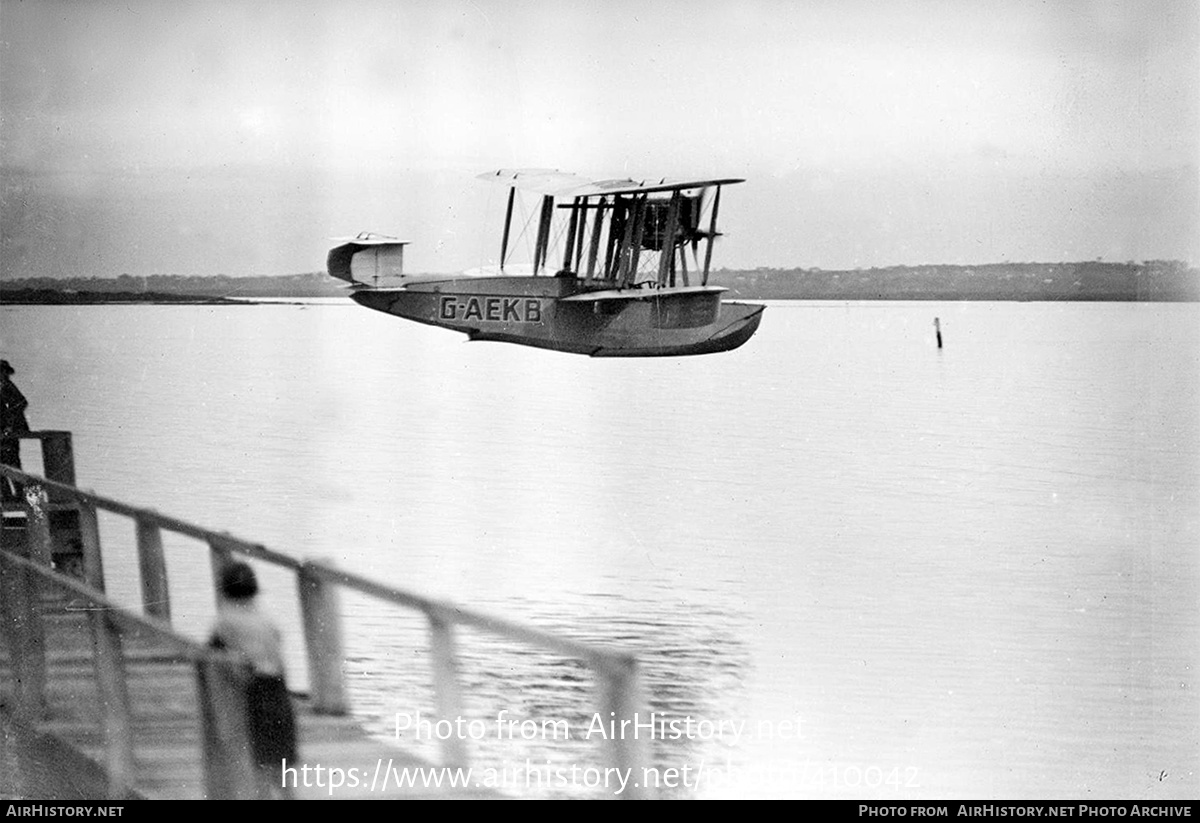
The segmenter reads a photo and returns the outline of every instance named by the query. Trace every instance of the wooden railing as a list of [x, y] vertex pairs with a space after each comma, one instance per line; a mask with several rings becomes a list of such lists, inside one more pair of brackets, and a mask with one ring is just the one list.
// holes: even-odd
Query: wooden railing
[[207, 648], [178, 634], [162, 620], [132, 614], [85, 584], [52, 571], [36, 561], [0, 549], [0, 618], [4, 621], [16, 691], [16, 712], [23, 722], [36, 729], [46, 715], [46, 632], [37, 606], [41, 589], [56, 590], [86, 605], [93, 649], [94, 669], [105, 744], [105, 763], [110, 798], [123, 799], [135, 794], [133, 721], [123, 651], [123, 635], [126, 631], [153, 638], [194, 667], [200, 706], [199, 725], [206, 798], [217, 799], [251, 799], [259, 795], [246, 725], [245, 683], [250, 673], [247, 665], [235, 656]]
[[[107, 759], [113, 794], [119, 796], [132, 784], [133, 744], [121, 646], [123, 630], [146, 631], [161, 639], [196, 666], [201, 703], [201, 724], [209, 797], [254, 796], [247, 779], [253, 770], [239, 760], [249, 749], [236, 743], [245, 740], [244, 711], [230, 711], [239, 701], [238, 681], [247, 674], [235, 658], [203, 647], [173, 631], [162, 534], [163, 530], [206, 542], [210, 552], [215, 591], [224, 565], [235, 554], [283, 567], [295, 573], [307, 658], [311, 705], [317, 713], [344, 714], [350, 710], [345, 681], [338, 589], [348, 589], [423, 614], [428, 623], [437, 714], [456, 727], [463, 710], [455, 630], [465, 626], [582, 661], [596, 674], [599, 690], [598, 709], [604, 718], [632, 718], [643, 706], [638, 663], [632, 655], [589, 645], [411, 593], [316, 561], [301, 561], [260, 545], [78, 489], [70, 484], [36, 476], [0, 464], [0, 473], [22, 489], [23, 499], [16, 507], [25, 513], [25, 558], [0, 550], [0, 562], [4, 567], [4, 615], [9, 626], [9, 647], [19, 683], [18, 706], [26, 718], [41, 718], [45, 711], [45, 643], [36, 602], [39, 586], [55, 588], [100, 607], [90, 612], [95, 653], [95, 674], [105, 713]], [[106, 599], [98, 511], [130, 518], [135, 525], [144, 614], [139, 617]], [[78, 581], [50, 570], [62, 548], [62, 535], [51, 531], [51, 514], [67, 507], [75, 512], [83, 579]], [[608, 765], [640, 775], [645, 764], [645, 741], [620, 736], [609, 740]], [[63, 475], [60, 456], [71, 457], [68, 432], [34, 432], [27, 437], [43, 440], [43, 465]], [[463, 738], [452, 735], [441, 741], [442, 766], [467, 766], [470, 758]], [[644, 797], [648, 788], [625, 794]]]

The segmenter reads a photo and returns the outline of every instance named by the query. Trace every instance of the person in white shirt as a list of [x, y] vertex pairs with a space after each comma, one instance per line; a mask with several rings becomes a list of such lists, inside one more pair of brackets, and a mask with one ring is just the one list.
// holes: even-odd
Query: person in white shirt
[[221, 601], [209, 646], [229, 651], [242, 656], [250, 666], [252, 674], [247, 686], [247, 727], [255, 761], [259, 771], [260, 793], [267, 797], [279, 796], [290, 798], [291, 792], [282, 779], [282, 767], [285, 760], [290, 764], [298, 762], [294, 713], [284, 674], [280, 629], [258, 611], [255, 597], [259, 589], [253, 569], [243, 561], [233, 561], [226, 566], [221, 575]]

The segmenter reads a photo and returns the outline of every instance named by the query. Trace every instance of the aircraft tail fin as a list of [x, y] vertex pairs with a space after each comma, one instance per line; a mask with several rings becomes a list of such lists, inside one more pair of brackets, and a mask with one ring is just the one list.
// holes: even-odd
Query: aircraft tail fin
[[330, 276], [347, 281], [351, 286], [372, 288], [400, 283], [404, 277], [403, 266], [404, 248], [408, 243], [392, 237], [365, 232], [353, 238], [343, 238], [344, 242], [330, 250], [327, 257], [327, 271]]

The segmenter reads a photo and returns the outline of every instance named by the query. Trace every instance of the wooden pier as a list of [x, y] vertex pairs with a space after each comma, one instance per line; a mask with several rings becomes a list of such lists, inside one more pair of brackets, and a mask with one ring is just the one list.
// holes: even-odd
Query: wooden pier
[[[467, 627], [579, 660], [595, 673], [599, 693], [592, 710], [625, 719], [642, 708], [637, 662], [631, 655], [591, 646], [417, 595], [319, 562], [302, 561], [263, 546], [76, 488], [70, 432], [50, 431], [20, 435], [41, 442], [45, 478], [0, 465], [0, 473], [20, 488], [19, 500], [4, 501], [0, 575], [0, 745], [51, 754], [58, 781], [82, 787], [74, 798], [38, 797], [34, 799], [251, 799], [260, 793], [252, 768], [241, 685], [249, 674], [243, 660], [209, 648], [173, 630], [162, 537], [164, 530], [203, 541], [210, 553], [214, 593], [221, 568], [236, 555], [286, 568], [294, 573], [306, 648], [309, 693], [295, 696], [301, 764], [346, 771], [354, 767], [362, 777], [331, 792], [327, 781], [296, 779], [298, 798], [501, 797], [488, 788], [399, 786], [387, 778], [406, 767], [449, 770], [470, 765], [469, 741], [452, 736], [442, 741], [440, 763], [429, 763], [373, 738], [349, 717], [349, 699], [343, 673], [342, 622], [337, 593], [345, 588], [423, 614], [427, 622], [437, 716], [452, 722], [463, 714], [455, 629]], [[99, 515], [102, 510], [134, 521], [143, 603], [139, 613], [106, 598]], [[606, 765], [639, 773], [645, 762], [644, 741], [610, 740]], [[0, 785], [0, 795], [35, 797], [30, 791]], [[6, 755], [0, 750], [0, 778], [5, 774]], [[646, 797], [632, 787], [626, 796]]]

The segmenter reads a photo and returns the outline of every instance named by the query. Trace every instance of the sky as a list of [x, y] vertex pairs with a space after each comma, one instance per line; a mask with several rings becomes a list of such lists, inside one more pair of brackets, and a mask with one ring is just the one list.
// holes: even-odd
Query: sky
[[409, 239], [405, 268], [412, 272], [454, 272], [496, 262], [506, 190], [475, 178], [497, 168], [554, 168], [594, 178], [745, 177], [723, 193], [716, 268], [828, 268], [1033, 261], [1181, 259], [1200, 264], [1200, 4], [1192, 0], [910, 0], [506, 2], [305, 2], [90, 2], [0, 2], [0, 278], [174, 274], [246, 276], [321, 271], [332, 239], [370, 230]]

